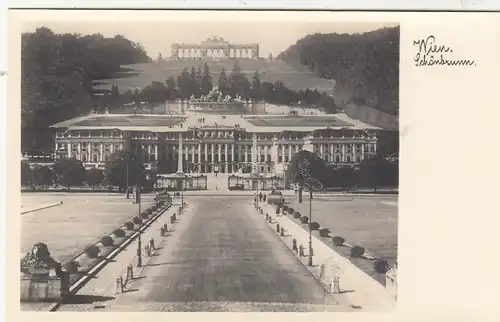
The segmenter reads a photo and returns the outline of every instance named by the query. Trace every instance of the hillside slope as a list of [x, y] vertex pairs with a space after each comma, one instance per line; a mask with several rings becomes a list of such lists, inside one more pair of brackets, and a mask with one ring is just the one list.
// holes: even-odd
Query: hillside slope
[[[395, 116], [399, 115], [399, 27], [385, 28], [362, 34], [319, 34], [309, 35], [303, 38], [283, 52], [277, 57], [292, 65], [299, 64], [308, 67], [316, 76], [331, 80], [335, 79], [335, 87], [334, 92], [335, 102], [338, 106], [349, 109], [361, 115], [353, 106], [365, 106]], [[385, 114], [373, 116], [376, 112], [368, 112], [369, 116], [363, 116], [369, 119], [375, 117], [383, 122], [391, 122], [390, 117], [385, 120], [381, 120]]]
[[[255, 71], [259, 72], [261, 80], [270, 82], [281, 81], [289, 88], [293, 90], [308, 89], [316, 89], [321, 92], [326, 92], [331, 95], [333, 94], [333, 87], [334, 83], [330, 80], [318, 77], [313, 73], [303, 66], [296, 68], [283, 61], [277, 60], [243, 60], [237, 60], [241, 70], [250, 80]], [[141, 89], [149, 85], [154, 81], [165, 82], [168, 77], [172, 76], [175, 78], [180, 74], [185, 67], [190, 71], [193, 66], [203, 68], [204, 60], [166, 60], [153, 62], [121, 66], [131, 71], [122, 75], [123, 77], [119, 78], [103, 80], [93, 88], [100, 89], [110, 89], [112, 85], [118, 86], [120, 92], [125, 92], [129, 90]], [[230, 72], [234, 66], [235, 60], [226, 59], [224, 60], [207, 60], [211, 74], [213, 80], [217, 80], [221, 69], [224, 68], [226, 72]]]

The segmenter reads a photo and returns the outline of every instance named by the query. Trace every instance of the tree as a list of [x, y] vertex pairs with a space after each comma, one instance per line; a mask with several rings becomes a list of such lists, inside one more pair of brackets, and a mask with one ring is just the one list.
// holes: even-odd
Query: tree
[[53, 182], [52, 171], [49, 167], [45, 166], [36, 166], [33, 170], [33, 181], [34, 185], [37, 185], [42, 186], [42, 190], [46, 186], [51, 186]]
[[174, 77], [172, 76], [170, 76], [166, 81], [168, 99], [173, 100], [177, 99], [178, 97], [177, 98], [176, 82]]
[[94, 191], [95, 187], [96, 186], [101, 185], [104, 179], [104, 176], [103, 172], [96, 168], [89, 169], [91, 170], [86, 171], [86, 180], [87, 184], [91, 186]]
[[257, 70], [254, 74], [252, 77], [252, 86], [251, 84], [252, 95], [253, 99], [257, 101], [262, 99], [261, 90], [261, 85], [260, 76]]
[[188, 68], [184, 68], [181, 73], [182, 74], [177, 77], [177, 84], [180, 91], [180, 96], [182, 99], [186, 99], [190, 97], [192, 92], [191, 89], [191, 82], [190, 75], [187, 69]]
[[203, 95], [207, 95], [212, 89], [213, 88], [212, 79], [210, 73], [209, 67], [207, 63], [205, 61], [204, 65], [202, 78], [201, 83], [201, 90], [203, 94]]
[[335, 170], [335, 181], [337, 182], [333, 183], [337, 186], [340, 186], [345, 189], [350, 190], [356, 182], [356, 172], [354, 168], [350, 167], [342, 167]]
[[68, 159], [64, 158], [57, 161], [54, 165], [54, 170], [55, 177], [58, 183], [62, 185], [67, 187], [69, 192], [71, 186], [79, 185], [83, 183], [85, 179], [85, 169], [81, 161], [74, 159]]
[[[340, 34], [334, 33], [309, 35], [301, 39], [280, 54], [277, 58], [285, 61], [293, 65], [298, 64], [304, 65], [318, 76], [329, 79], [335, 78], [335, 90], [344, 93], [349, 93], [348, 103], [365, 104], [390, 114], [398, 115], [399, 111], [399, 53], [400, 31], [399, 27], [384, 28], [361, 34]], [[331, 106], [331, 102], [325, 102], [327, 106]]]
[[321, 190], [326, 186], [325, 178], [327, 178], [327, 171], [326, 162], [315, 153], [306, 150], [302, 150], [294, 154], [286, 171], [286, 175], [291, 181], [299, 186], [299, 202], [302, 202], [302, 192], [304, 187], [309, 187], [315, 190]]
[[122, 150], [114, 153], [110, 156], [109, 160], [106, 164], [106, 176], [112, 185], [120, 187], [119, 188], [121, 192], [127, 187], [127, 176], [128, 178], [128, 186], [130, 187], [144, 182], [145, 178], [144, 171], [145, 173], [145, 168], [141, 158], [130, 153], [130, 152]]
[[52, 133], [49, 126], [55, 123], [89, 112], [98, 102], [93, 99], [94, 90], [92, 89], [94, 80], [114, 78], [120, 70], [122, 65], [150, 61], [143, 47], [119, 35], [112, 38], [106, 38], [99, 34], [83, 36], [76, 34], [56, 34], [47, 28], [43, 27], [33, 32], [22, 34], [21, 41], [21, 138], [21, 148], [37, 148], [49, 152], [52, 148]]
[[29, 185], [33, 183], [33, 171], [30, 166], [28, 162], [22, 161], [21, 162], [21, 185], [25, 186]]
[[373, 188], [375, 193], [378, 187], [388, 184], [387, 179], [388, 175], [391, 170], [391, 165], [385, 158], [378, 156], [370, 158], [366, 158], [361, 161], [359, 165], [359, 178], [360, 182], [363, 186]]
[[229, 84], [226, 73], [224, 68], [222, 68], [219, 74], [218, 82], [218, 86], [219, 90], [222, 94], [228, 94], [229, 92]]

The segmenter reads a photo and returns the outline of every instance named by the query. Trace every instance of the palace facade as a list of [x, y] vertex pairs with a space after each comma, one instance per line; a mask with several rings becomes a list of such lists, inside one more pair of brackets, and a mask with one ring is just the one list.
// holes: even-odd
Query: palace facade
[[113, 152], [121, 150], [127, 150], [140, 157], [145, 161], [147, 169], [156, 169], [161, 173], [235, 173], [242, 169], [251, 169], [255, 172], [264, 173], [275, 173], [286, 166], [296, 152], [306, 148], [314, 151], [330, 164], [336, 166], [355, 165], [365, 158], [376, 154], [377, 144], [377, 128], [351, 119], [344, 114], [288, 116], [282, 115], [215, 115], [189, 111], [183, 115], [135, 115], [113, 114], [92, 114], [62, 122], [51, 126], [55, 131], [55, 158], [75, 158], [81, 160], [87, 168], [95, 167], [103, 168]]
[[181, 43], [174, 43], [171, 47], [171, 59], [175, 60], [184, 59], [205, 59], [209, 58], [216, 59], [228, 59], [232, 58], [245, 59], [259, 59], [259, 44], [232, 44], [219, 37], [211, 37], [199, 44]]

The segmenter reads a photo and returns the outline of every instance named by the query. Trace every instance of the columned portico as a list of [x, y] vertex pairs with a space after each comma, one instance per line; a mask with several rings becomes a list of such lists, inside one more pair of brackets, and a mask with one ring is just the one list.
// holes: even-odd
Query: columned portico
[[175, 60], [184, 59], [205, 59], [210, 58], [215, 59], [219, 58], [232, 59], [259, 59], [259, 44], [232, 44], [219, 37], [212, 37], [199, 44], [175, 43], [171, 45], [171, 59]]

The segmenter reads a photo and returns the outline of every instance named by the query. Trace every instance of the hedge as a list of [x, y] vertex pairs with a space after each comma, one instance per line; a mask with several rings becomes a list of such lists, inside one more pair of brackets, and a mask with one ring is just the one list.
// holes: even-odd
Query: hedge
[[112, 246], [114, 245], [114, 241], [112, 237], [108, 236], [103, 236], [100, 241], [101, 241], [101, 243], [105, 246]]
[[[117, 229], [113, 231], [113, 233], [117, 238], [124, 237], [125, 237], [125, 232], [121, 229]], [[133, 224], [131, 223], [129, 224], [132, 224], [132, 230], [133, 228]], [[124, 224], [127, 226], [128, 223]]]
[[125, 224], [125, 228], [128, 230], [133, 230], [134, 228], [134, 222], [130, 221]]
[[300, 217], [300, 219], [301, 223], [306, 224], [308, 223], [309, 219], [308, 217], [304, 216]]
[[65, 263], [63, 266], [65, 271], [71, 274], [77, 274], [80, 266], [78, 262], [74, 261], [72, 261]]
[[319, 230], [320, 236], [323, 237], [328, 237], [330, 233], [330, 229], [328, 228], [323, 228]]
[[386, 273], [389, 269], [390, 267], [386, 259], [376, 259], [372, 264], [372, 265], [374, 269], [377, 273]]
[[309, 225], [310, 229], [313, 230], [318, 230], [320, 228], [320, 224], [317, 222], [311, 222]]
[[85, 247], [84, 251], [86, 255], [90, 258], [97, 258], [100, 252], [100, 248], [95, 245], [88, 245], [90, 246]]
[[359, 246], [354, 246], [351, 248], [350, 255], [350, 256], [354, 258], [358, 258], [363, 256], [365, 252], [365, 249], [363, 247]]
[[345, 239], [343, 237], [339, 236], [334, 236], [332, 239], [335, 246], [343, 246], [343, 245], [345, 241]]

